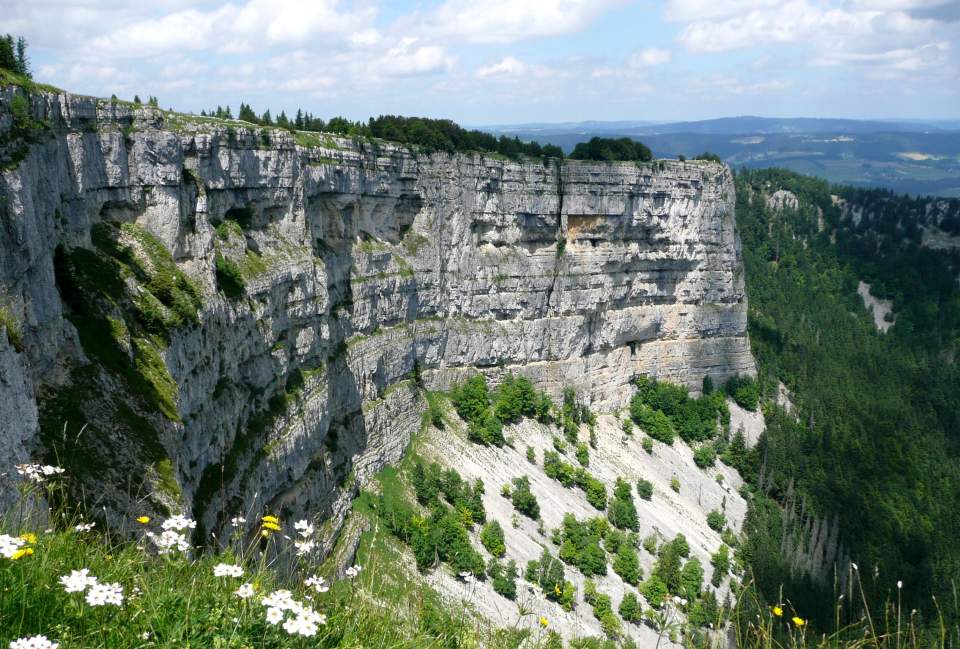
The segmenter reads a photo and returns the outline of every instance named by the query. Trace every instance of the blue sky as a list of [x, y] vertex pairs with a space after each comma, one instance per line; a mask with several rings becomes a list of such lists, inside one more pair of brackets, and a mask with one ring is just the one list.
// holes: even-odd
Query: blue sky
[[147, 3], [116, 0], [0, 0], [0, 30], [28, 38], [35, 78], [73, 91], [104, 96], [158, 95], [162, 105], [192, 111], [247, 101], [259, 112], [304, 109], [325, 117], [341, 114], [356, 120], [383, 113], [449, 117], [466, 124], [608, 120], [680, 120], [742, 115], [874, 118], [959, 118], [960, 109], [960, 0], [441, 0], [413, 2], [394, 0], [156, 0]]

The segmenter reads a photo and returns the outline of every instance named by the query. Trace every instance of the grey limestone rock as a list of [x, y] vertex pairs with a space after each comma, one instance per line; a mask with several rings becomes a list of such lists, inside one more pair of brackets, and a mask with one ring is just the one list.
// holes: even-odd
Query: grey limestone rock
[[[555, 397], [571, 386], [596, 410], [613, 410], [627, 404], [631, 377], [650, 373], [697, 389], [707, 373], [718, 383], [734, 373], [754, 373], [746, 332], [747, 310], [731, 173], [725, 166], [711, 162], [598, 163], [503, 159], [477, 153], [427, 153], [380, 141], [359, 141], [323, 134], [294, 134], [66, 94], [36, 93], [29, 98], [37, 129], [25, 156], [0, 174], [0, 293], [22, 319], [24, 352], [0, 346], [0, 462], [50, 453], [50, 434], [70, 413], [97, 428], [72, 453], [96, 459], [97, 470], [80, 478], [109, 510], [129, 512], [146, 491], [159, 509], [184, 509], [198, 517], [207, 531], [220, 531], [235, 512], [269, 507], [293, 516], [307, 512], [341, 521], [355, 487], [401, 454], [420, 423], [422, 388], [442, 389], [478, 370], [495, 382], [507, 371], [522, 374]], [[95, 249], [95, 226], [104, 223], [134, 224], [157, 240], [201, 291], [198, 323], [183, 322], [153, 341], [172, 380], [176, 417], [164, 416], [125, 393], [124, 377], [104, 366], [78, 333], [69, 291], [58, 275], [57, 254]], [[217, 273], [217, 259], [233, 263], [243, 281], [239, 296], [227, 297]], [[76, 384], [78, 372], [86, 372], [89, 390], [68, 414], [57, 399]], [[0, 89], [0, 136], [11, 129], [10, 101], [18, 89]], [[117, 317], [116, 346], [129, 356], [133, 343]], [[129, 274], [123, 276], [132, 295], [144, 291]]]

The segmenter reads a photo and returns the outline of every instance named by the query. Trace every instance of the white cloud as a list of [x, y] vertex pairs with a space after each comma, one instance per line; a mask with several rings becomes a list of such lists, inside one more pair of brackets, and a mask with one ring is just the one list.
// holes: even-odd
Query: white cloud
[[137, 58], [187, 50], [216, 50], [230, 53], [250, 51], [267, 46], [295, 46], [307, 43], [321, 35], [328, 37], [363, 32], [376, 16], [373, 9], [339, 10], [339, 0], [312, 0], [306, 3], [295, 0], [248, 0], [245, 4], [237, 5], [227, 3], [208, 10], [186, 9], [121, 25], [92, 40], [91, 47], [97, 54]]
[[[906, 11], [945, 6], [945, 0], [832, 0], [790, 0], [773, 4], [765, 0], [748, 0], [744, 2], [695, 0], [671, 0], [665, 10], [667, 19], [685, 21], [678, 40], [693, 54], [718, 53], [759, 46], [792, 45], [812, 50], [804, 60], [817, 66], [864, 65], [891, 72], [932, 68], [949, 60], [945, 49], [939, 45], [960, 38], [960, 26]], [[697, 15], [697, 7], [704, 7], [705, 16]]]
[[373, 28], [368, 28], [353, 33], [348, 38], [350, 44], [358, 47], [375, 45], [380, 41], [382, 37], [379, 31]]
[[493, 78], [523, 80], [548, 78], [556, 75], [555, 71], [544, 65], [527, 63], [512, 56], [507, 56], [489, 65], [479, 67], [475, 72], [475, 76], [480, 79], [486, 79]]
[[305, 92], [313, 94], [322, 93], [334, 85], [336, 80], [332, 77], [326, 77], [308, 76], [310, 77], [295, 78], [280, 82], [276, 89], [287, 92]]
[[664, 10], [665, 17], [669, 20], [686, 22], [719, 19], [742, 14], [748, 11], [760, 8], [775, 8], [781, 0], [669, 0]]
[[615, 7], [625, 4], [625, 0], [448, 0], [443, 4], [429, 12], [408, 17], [407, 21], [417, 24], [420, 33], [432, 38], [473, 44], [508, 43], [577, 32], [587, 28], [598, 16]]
[[419, 39], [415, 37], [408, 37], [403, 39], [395, 46], [388, 50], [371, 71], [375, 74], [380, 74], [386, 76], [412, 76], [433, 73], [448, 70], [454, 66], [454, 58], [449, 56], [444, 48], [436, 45], [417, 45]]
[[671, 55], [669, 51], [656, 48], [649, 48], [640, 51], [631, 56], [628, 61], [628, 65], [632, 67], [653, 67], [662, 65], [671, 61]]
[[163, 66], [160, 71], [160, 75], [165, 78], [171, 79], [196, 76], [198, 74], [206, 70], [208, 65], [187, 59], [182, 60], [169, 63]]

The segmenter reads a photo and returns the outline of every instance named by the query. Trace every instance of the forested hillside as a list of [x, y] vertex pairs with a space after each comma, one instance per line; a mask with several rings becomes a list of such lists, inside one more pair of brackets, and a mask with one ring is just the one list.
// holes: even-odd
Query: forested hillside
[[[929, 247], [930, 240], [948, 238], [958, 202], [903, 199], [884, 192], [837, 188], [819, 180], [779, 170], [741, 171], [737, 177], [737, 218], [742, 238], [750, 304], [749, 326], [763, 394], [770, 404], [786, 393], [793, 407], [767, 406], [767, 431], [751, 454], [737, 463], [757, 491], [746, 523], [747, 539], [741, 553], [767, 603], [781, 601], [777, 591], [784, 583], [784, 597], [832, 629], [837, 599], [857, 567], [870, 602], [897, 601], [900, 580], [904, 605], [933, 623], [939, 604], [944, 617], [957, 619], [955, 581], [960, 575], [960, 481], [959, 372], [955, 360], [960, 313], [956, 253]], [[892, 299], [895, 325], [881, 334], [856, 291], [861, 280], [869, 283], [872, 295]], [[862, 612], [849, 596], [841, 605], [841, 616], [856, 620]], [[798, 198], [778, 204], [768, 198], [783, 188]]]

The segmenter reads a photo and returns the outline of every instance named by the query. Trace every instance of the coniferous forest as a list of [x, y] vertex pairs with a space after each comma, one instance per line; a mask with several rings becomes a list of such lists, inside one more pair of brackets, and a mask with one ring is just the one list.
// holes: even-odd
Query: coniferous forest
[[[766, 399], [767, 430], [752, 453], [739, 459], [740, 468], [757, 492], [746, 521], [747, 541], [741, 552], [765, 601], [778, 602], [780, 585], [796, 606], [810, 612], [824, 627], [832, 626], [837, 599], [850, 576], [820, 569], [803, 553], [811, 551], [813, 521], [837, 534], [835, 554], [853, 557], [871, 602], [896, 599], [897, 582], [902, 582], [902, 597], [931, 623], [939, 615], [956, 616], [955, 582], [960, 574], [960, 508], [960, 425], [957, 406], [960, 370], [953, 361], [960, 322], [960, 294], [956, 280], [957, 257], [921, 246], [920, 221], [925, 201], [882, 192], [831, 187], [824, 181], [780, 170], [742, 171], [737, 175], [737, 217], [742, 239], [750, 304], [749, 327], [762, 391]], [[896, 323], [886, 334], [878, 333], [856, 290], [860, 279], [871, 283], [871, 293], [894, 300]], [[771, 210], [761, 194], [783, 188], [799, 197], [799, 209]], [[868, 207], [859, 224], [841, 217], [840, 198]], [[781, 381], [790, 392], [794, 413], [772, 404]]]

